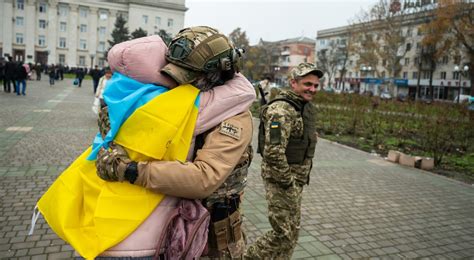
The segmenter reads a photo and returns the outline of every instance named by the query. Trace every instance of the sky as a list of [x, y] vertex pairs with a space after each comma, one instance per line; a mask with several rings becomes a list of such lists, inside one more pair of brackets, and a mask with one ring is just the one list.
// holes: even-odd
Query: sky
[[227, 35], [235, 29], [240, 27], [242, 31], [245, 31], [249, 40], [252, 45], [257, 43], [261, 39], [268, 41], [275, 41], [304, 36], [315, 39], [318, 30], [328, 29], [336, 27], [348, 25], [350, 20], [355, 18], [357, 14], [363, 10], [367, 10], [378, 1], [374, 0], [263, 0], [186, 0], [186, 6], [189, 10], [185, 14], [185, 27], [201, 25], [207, 25], [215, 28]]

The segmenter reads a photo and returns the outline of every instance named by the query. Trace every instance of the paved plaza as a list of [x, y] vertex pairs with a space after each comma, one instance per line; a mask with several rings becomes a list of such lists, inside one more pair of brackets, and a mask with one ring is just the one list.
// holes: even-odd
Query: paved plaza
[[[293, 259], [354, 259], [377, 258], [396, 259], [415, 258], [438, 259], [474, 259], [474, 187], [469, 185], [427, 172], [394, 164], [366, 153], [321, 139], [317, 147], [310, 185], [305, 187], [302, 210], [302, 222], [298, 245], [293, 255]], [[91, 142], [97, 131], [96, 118], [91, 109], [93, 98], [91, 81], [84, 81], [82, 88], [73, 87], [72, 79], [66, 79], [51, 87], [44, 76], [42, 81], [28, 81], [27, 95], [22, 97], [0, 91], [0, 259], [72, 259], [72, 248], [55, 235], [42, 218], [38, 219], [34, 234], [28, 237], [33, 208], [40, 197], [54, 180]], [[260, 176], [260, 156], [256, 155], [252, 163], [243, 206], [245, 229], [249, 242], [253, 241], [269, 229], [264, 189]]]

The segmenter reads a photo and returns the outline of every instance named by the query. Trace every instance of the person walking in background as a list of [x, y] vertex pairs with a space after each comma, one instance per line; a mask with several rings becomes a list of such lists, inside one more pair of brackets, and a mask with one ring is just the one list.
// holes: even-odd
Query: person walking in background
[[[22, 62], [19, 62], [17, 66], [17, 81], [15, 93], [16, 91], [17, 95], [23, 94], [21, 95], [26, 95], [25, 90], [26, 92], [26, 81], [28, 77], [28, 70], [30, 69], [27, 69], [28, 65], [26, 64], [22, 64]], [[20, 90], [20, 85], [22, 85], [22, 87]]]
[[34, 69], [36, 73], [36, 80], [41, 80], [41, 71], [42, 65], [39, 63], [37, 63], [35, 67], [34, 68]]
[[81, 87], [81, 85], [85, 75], [85, 73], [83, 69], [84, 68], [79, 68], [76, 72], [76, 78], [78, 81], [78, 87]]
[[4, 91], [8, 93], [10, 93], [12, 89], [11, 83], [12, 85], [13, 83], [13, 90], [14, 92], [16, 88], [15, 75], [16, 71], [15, 64], [12, 60], [12, 58], [10, 55], [8, 58], [8, 61], [5, 66], [4, 73], [5, 74], [4, 81]]
[[54, 85], [55, 81], [56, 71], [55, 65], [53, 64], [51, 64], [49, 68], [48, 73], [49, 78], [50, 86]]
[[254, 244], [249, 247], [244, 255], [246, 259], [291, 259], [299, 235], [301, 212], [301, 203], [303, 186], [309, 184], [309, 178], [317, 140], [317, 135], [315, 123], [315, 106], [311, 103], [323, 74], [316, 66], [310, 63], [301, 63], [291, 71], [289, 78], [291, 90], [282, 92], [277, 97], [262, 108], [258, 138], [258, 152], [262, 154], [261, 174], [264, 181], [268, 206], [268, 216], [272, 229], [256, 240]]
[[260, 99], [260, 103], [262, 106], [269, 102], [270, 100], [270, 83], [271, 79], [269, 76], [265, 76], [265, 78], [258, 83], [257, 86], [257, 87], [259, 91]]
[[92, 78], [93, 82], [93, 89], [94, 93], [97, 93], [98, 83], [99, 85], [99, 80], [101, 79], [102, 75], [101, 71], [99, 70], [97, 65], [95, 65], [94, 69], [91, 69], [89, 74]]
[[59, 64], [58, 68], [57, 69], [57, 79], [63, 80], [64, 78], [64, 68], [62, 64]]
[[112, 71], [108, 67], [105, 71], [105, 75], [101, 77], [98, 83], [97, 91], [95, 93], [95, 97], [99, 99], [100, 103], [100, 108], [102, 108], [106, 106], [106, 105], [103, 98], [103, 93], [105, 89], [107, 81], [112, 77]]

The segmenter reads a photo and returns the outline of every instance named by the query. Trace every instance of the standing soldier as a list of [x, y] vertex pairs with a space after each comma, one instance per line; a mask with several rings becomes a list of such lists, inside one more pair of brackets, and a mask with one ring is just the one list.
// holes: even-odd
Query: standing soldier
[[304, 184], [309, 184], [309, 176], [312, 166], [312, 161], [317, 140], [317, 134], [315, 126], [315, 107], [311, 102], [318, 86], [323, 73], [310, 63], [301, 63], [290, 72], [289, 79], [291, 91], [284, 91], [267, 105], [262, 108], [258, 140], [258, 150], [262, 155], [261, 175], [264, 181], [269, 214], [269, 219], [272, 229], [250, 246], [245, 253], [245, 258], [252, 259], [290, 259], [297, 242], [300, 226], [302, 193]]

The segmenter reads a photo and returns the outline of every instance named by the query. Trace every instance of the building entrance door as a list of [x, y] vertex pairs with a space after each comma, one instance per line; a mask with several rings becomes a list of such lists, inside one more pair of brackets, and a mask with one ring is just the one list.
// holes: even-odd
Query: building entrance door
[[46, 65], [48, 60], [48, 55], [46, 51], [37, 51], [35, 55], [35, 63], [37, 64], [39, 63], [43, 65]]
[[14, 49], [13, 52], [13, 60], [18, 62], [19, 61], [24, 62], [25, 58], [25, 50], [20, 50]]

